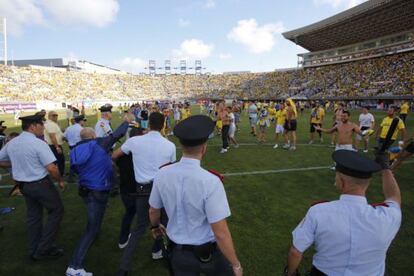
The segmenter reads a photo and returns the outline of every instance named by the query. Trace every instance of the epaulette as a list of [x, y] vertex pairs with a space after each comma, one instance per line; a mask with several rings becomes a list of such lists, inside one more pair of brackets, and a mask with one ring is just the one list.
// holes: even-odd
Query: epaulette
[[169, 162], [160, 166], [159, 169], [160, 169], [167, 166], [171, 165], [177, 162], [177, 161], [173, 162]]
[[381, 203], [371, 203], [370, 205], [374, 207], [375, 208], [378, 206], [389, 207], [389, 205], [388, 204], [384, 202], [379, 202]]
[[315, 201], [311, 203], [311, 207], [318, 204], [329, 202], [330, 201], [325, 200], [321, 200], [319, 201]]
[[218, 177], [223, 184], [224, 184], [224, 176], [217, 172], [218, 171], [211, 170], [209, 170], [207, 171], [214, 175]]

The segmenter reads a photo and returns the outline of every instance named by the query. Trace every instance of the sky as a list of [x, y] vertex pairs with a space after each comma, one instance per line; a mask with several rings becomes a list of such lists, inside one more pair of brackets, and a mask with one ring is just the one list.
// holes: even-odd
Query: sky
[[282, 37], [282, 33], [319, 21], [363, 2], [364, 0], [223, 0], [52, 0], [0, 0], [0, 17], [7, 17], [9, 59], [29, 59], [62, 57], [81, 59], [134, 73], [146, 72], [149, 59], [156, 60], [157, 67], [163, 67], [165, 59], [170, 59], [173, 67], [178, 67], [180, 59], [186, 59], [188, 67], [194, 67], [195, 60], [200, 59], [206, 72], [217, 73], [233, 71], [245, 71], [260, 72], [297, 66], [297, 54], [307, 51]]

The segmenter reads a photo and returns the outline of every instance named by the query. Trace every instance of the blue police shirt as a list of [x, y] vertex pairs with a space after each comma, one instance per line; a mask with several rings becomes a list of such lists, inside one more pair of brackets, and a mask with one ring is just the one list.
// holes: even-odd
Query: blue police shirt
[[401, 210], [399, 204], [391, 200], [384, 201], [388, 206], [378, 206], [374, 207], [368, 204], [366, 197], [342, 194], [339, 200], [318, 204], [310, 208], [305, 217], [293, 232], [293, 244], [296, 249], [303, 253], [310, 245], [315, 244], [316, 253], [313, 258], [313, 265], [324, 273], [331, 276], [372, 275], [384, 275], [386, 252], [399, 229], [401, 222]]
[[179, 162], [165, 167], [161, 168], [154, 179], [153, 188], [150, 196], [149, 203], [153, 208], [159, 209], [164, 207], [168, 216], [169, 220], [167, 228], [167, 233], [170, 239], [178, 244], [197, 245], [203, 244], [215, 240], [214, 234], [210, 225], [226, 218], [231, 214], [223, 184], [218, 177], [200, 167], [200, 160], [183, 157]]
[[13, 139], [3, 147], [3, 148], [0, 152], [0, 160], [5, 161], [10, 161], [12, 166], [12, 175], [14, 180], [24, 182], [30, 182], [40, 180], [49, 174], [45, 166], [57, 161], [48, 144], [38, 138], [33, 134], [29, 132], [23, 131], [19, 136]]
[[75, 124], [69, 127], [65, 130], [64, 135], [65, 138], [68, 142], [69, 146], [73, 147], [74, 146], [79, 142], [81, 141], [80, 133], [83, 128], [79, 123], [75, 123]]

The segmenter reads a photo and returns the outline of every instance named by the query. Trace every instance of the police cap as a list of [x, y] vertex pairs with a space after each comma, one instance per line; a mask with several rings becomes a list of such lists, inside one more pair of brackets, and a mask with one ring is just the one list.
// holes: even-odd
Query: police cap
[[80, 115], [74, 118], [75, 123], [76, 122], [85, 121], [87, 121], [87, 120], [84, 115]]
[[353, 151], [345, 150], [337, 150], [332, 155], [333, 160], [336, 162], [336, 170], [346, 175], [358, 178], [364, 179], [371, 178], [372, 174], [381, 170], [382, 169], [380, 165], [374, 161]]
[[106, 104], [102, 106], [98, 109], [102, 112], [112, 112], [112, 105], [108, 104]]
[[43, 124], [44, 120], [43, 122], [43, 117], [41, 115], [35, 114], [36, 115], [32, 115], [21, 117], [19, 117], [20, 120], [25, 123], [36, 123]]
[[215, 123], [210, 117], [203, 115], [194, 115], [180, 122], [175, 126], [174, 131], [174, 135], [179, 138], [180, 142], [183, 146], [196, 146], [205, 143], [210, 135], [214, 130]]

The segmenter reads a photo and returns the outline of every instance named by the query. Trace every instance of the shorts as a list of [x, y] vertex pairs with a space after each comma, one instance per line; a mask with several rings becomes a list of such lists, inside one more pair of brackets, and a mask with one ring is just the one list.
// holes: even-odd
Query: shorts
[[408, 153], [414, 154], [414, 142], [412, 142], [409, 144], [408, 145], [405, 149], [405, 151], [410, 152]]
[[[363, 137], [361, 135], [357, 134], [356, 137], [357, 140], [362, 140]], [[370, 128], [371, 127], [361, 127], [360, 130], [363, 131], [364, 131]]]
[[284, 125], [284, 129], [287, 131], [296, 131], [297, 127], [297, 121], [295, 120], [291, 120], [290, 123], [290, 127], [288, 121], [286, 121]]
[[356, 151], [353, 147], [353, 145], [351, 144], [343, 144], [341, 145], [337, 144], [335, 148], [335, 151], [341, 150]]
[[234, 138], [236, 130], [236, 126], [234, 125], [230, 125], [230, 126], [228, 134], [230, 138]]
[[[322, 126], [322, 124], [316, 123], [311, 123], [310, 128], [310, 133], [314, 133], [316, 131], [315, 126], [323, 127]], [[320, 132], [319, 129], [318, 132]]]
[[276, 126], [275, 133], [278, 134], [282, 134], [284, 133], [284, 129], [283, 125], [277, 124]]
[[141, 120], [141, 128], [146, 129], [148, 128], [148, 120]]
[[257, 116], [249, 116], [250, 126], [253, 127], [257, 124]]

